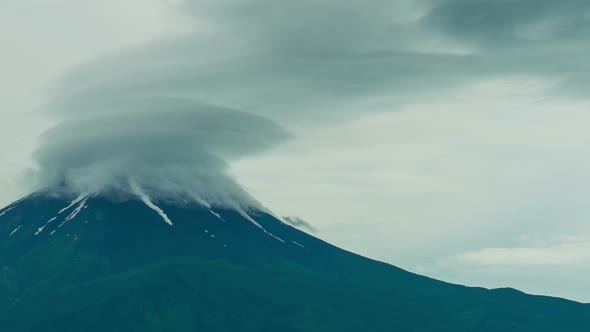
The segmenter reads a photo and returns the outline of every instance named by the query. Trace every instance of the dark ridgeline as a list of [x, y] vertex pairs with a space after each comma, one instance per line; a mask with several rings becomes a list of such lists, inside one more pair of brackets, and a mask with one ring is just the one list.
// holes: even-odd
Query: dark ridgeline
[[270, 215], [259, 211], [249, 211], [245, 214], [230, 209], [210, 208], [194, 203], [154, 202], [174, 224], [170, 226], [159, 212], [138, 199], [115, 202], [100, 196], [90, 196], [75, 203], [41, 194], [35, 194], [0, 211], [0, 331], [143, 331], [453, 331], [519, 331], [590, 332], [590, 306], [561, 299], [528, 295], [512, 289], [490, 290], [453, 285], [413, 274], [390, 265], [368, 259], [337, 248], [281, 222]]

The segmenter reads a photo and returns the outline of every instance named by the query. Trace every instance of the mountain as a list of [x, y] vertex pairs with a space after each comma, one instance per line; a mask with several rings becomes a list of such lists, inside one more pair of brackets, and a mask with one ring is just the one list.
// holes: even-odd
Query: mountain
[[0, 210], [0, 331], [320, 331], [561, 331], [590, 331], [590, 305], [554, 298], [528, 295], [512, 289], [491, 290], [453, 285], [414, 274], [384, 263], [371, 260], [335, 247], [290, 226], [263, 211], [214, 208], [191, 202], [153, 201], [144, 194], [130, 200], [116, 200], [99, 195], [80, 196], [72, 201], [42, 193], [35, 193]]

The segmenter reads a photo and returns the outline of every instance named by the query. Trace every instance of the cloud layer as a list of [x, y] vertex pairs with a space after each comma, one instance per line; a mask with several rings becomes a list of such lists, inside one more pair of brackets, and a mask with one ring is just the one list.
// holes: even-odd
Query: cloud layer
[[213, 204], [251, 205], [255, 202], [226, 174], [228, 161], [262, 151], [287, 138], [288, 134], [282, 128], [270, 121], [251, 114], [214, 106], [188, 99], [151, 97], [101, 101], [97, 100], [89, 101], [92, 112], [72, 112], [58, 125], [46, 133], [43, 138], [45, 143], [36, 153], [36, 158], [41, 168], [43, 186], [78, 192], [130, 192], [130, 180], [154, 195], [190, 197]]
[[496, 78], [523, 77], [557, 80], [553, 90], [577, 96], [587, 85], [586, 72], [590, 67], [585, 55], [584, 32], [589, 28], [590, 6], [582, 1], [466, 1], [462, 0], [422, 1], [397, 0], [345, 1], [189, 0], [178, 7], [191, 24], [187, 32], [98, 58], [74, 68], [57, 83], [46, 108], [62, 122], [44, 136], [44, 143], [36, 155], [42, 184], [47, 187], [64, 186], [73, 191], [121, 189], [131, 176], [150, 190], [172, 194], [187, 191], [194, 195], [218, 202], [252, 201], [227, 173], [228, 162], [264, 151], [288, 138], [287, 130], [295, 127], [318, 126], [357, 117], [377, 109], [396, 111], [411, 103], [430, 98], [461, 98], [461, 87]]

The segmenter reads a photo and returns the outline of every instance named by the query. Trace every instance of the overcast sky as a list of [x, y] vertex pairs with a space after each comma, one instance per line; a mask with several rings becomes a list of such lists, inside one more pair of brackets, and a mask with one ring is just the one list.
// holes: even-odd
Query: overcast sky
[[[590, 194], [590, 130], [588, 91], [590, 3], [582, 0], [533, 0], [339, 1], [201, 0], [179, 1], [153, 0], [81, 1], [65, 0], [0, 1], [0, 188], [0, 206], [15, 200], [30, 190], [22, 174], [33, 165], [32, 153], [43, 144], [39, 135], [59, 120], [55, 113], [43, 111], [48, 99], [78, 111], [80, 103], [120, 97], [120, 85], [138, 87], [129, 91], [189, 91], [194, 97], [269, 119], [289, 131], [291, 138], [262, 153], [231, 159], [230, 171], [245, 189], [277, 215], [298, 217], [312, 225], [320, 237], [342, 247], [413, 271], [452, 282], [490, 287], [514, 287], [531, 293], [562, 296], [590, 303], [590, 205], [586, 202]], [[103, 87], [71, 97], [51, 97], [57, 84], [62, 90], [83, 85], [87, 79], [116, 77], [111, 91]], [[146, 77], [152, 84], [139, 86], [132, 79], [139, 70], [164, 64]]]

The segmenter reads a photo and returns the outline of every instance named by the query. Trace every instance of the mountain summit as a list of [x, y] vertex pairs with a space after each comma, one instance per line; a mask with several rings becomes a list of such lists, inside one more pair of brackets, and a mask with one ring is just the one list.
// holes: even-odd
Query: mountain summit
[[0, 331], [350, 331], [572, 331], [590, 331], [590, 305], [554, 298], [528, 295], [512, 289], [491, 290], [453, 285], [414, 274], [384, 263], [371, 260], [337, 248], [286, 224], [262, 210], [212, 207], [199, 202], [154, 200], [141, 192], [131, 199], [113, 199], [100, 194], [90, 194], [68, 199], [41, 192], [23, 198], [0, 211]]

